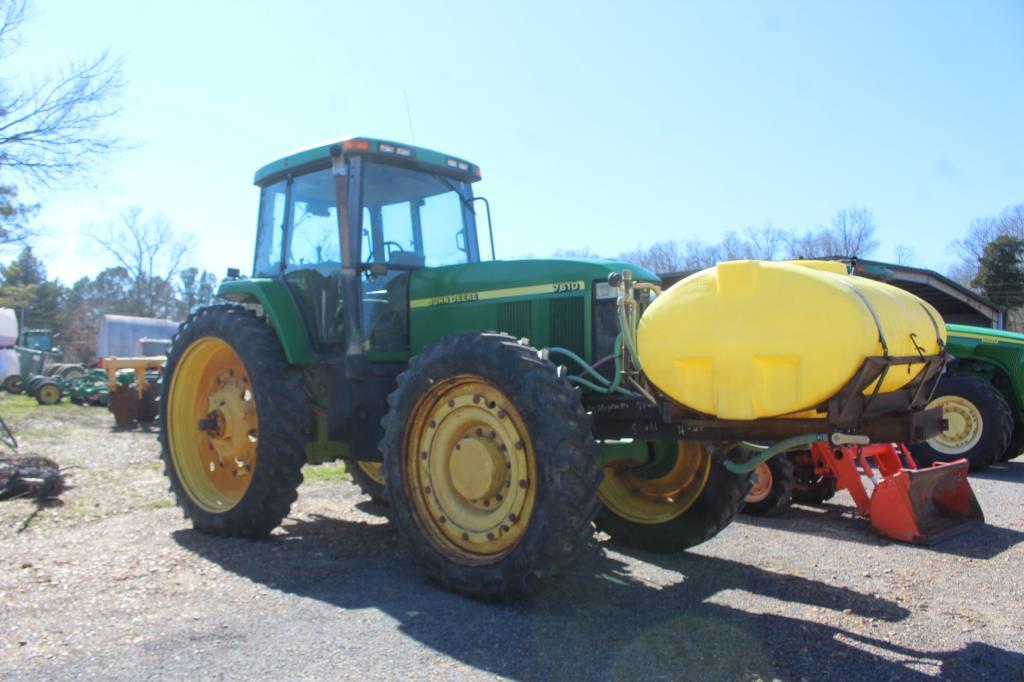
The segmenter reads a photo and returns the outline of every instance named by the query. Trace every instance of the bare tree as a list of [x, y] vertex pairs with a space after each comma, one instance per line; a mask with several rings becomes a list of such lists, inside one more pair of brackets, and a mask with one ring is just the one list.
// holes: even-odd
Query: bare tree
[[850, 207], [837, 212], [832, 221], [832, 229], [827, 233], [834, 240], [833, 247], [837, 250], [827, 255], [849, 256], [849, 257], [870, 255], [878, 246], [879, 242], [874, 239], [875, 226], [871, 212], [865, 207]]
[[[59, 73], [46, 77], [35, 85], [20, 87], [7, 82], [0, 83], [0, 170], [45, 185], [59, 178], [72, 178], [85, 172], [101, 157], [118, 147], [118, 138], [103, 130], [103, 124], [118, 113], [117, 99], [123, 85], [121, 61], [104, 52], [96, 58], [71, 65]], [[0, 58], [10, 55], [17, 46], [17, 32], [25, 20], [27, 0], [0, 0]]]
[[177, 235], [166, 221], [159, 218], [143, 220], [141, 208], [131, 207], [120, 215], [120, 224], [109, 225], [103, 233], [90, 235], [102, 252], [110, 257], [126, 271], [132, 283], [129, 289], [129, 297], [135, 314], [148, 317], [173, 315], [175, 311], [175, 278], [182, 270], [183, 262], [189, 251], [187, 243]]
[[894, 260], [896, 264], [911, 266], [917, 257], [916, 252], [911, 246], [905, 245], [897, 245], [894, 250]]

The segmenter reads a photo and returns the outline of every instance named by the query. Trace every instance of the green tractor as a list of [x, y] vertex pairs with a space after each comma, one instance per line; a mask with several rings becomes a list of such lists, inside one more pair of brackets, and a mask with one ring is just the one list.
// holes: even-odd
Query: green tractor
[[920, 387], [939, 372], [946, 358], [928, 355], [921, 378], [879, 401], [862, 399], [869, 384], [895, 364], [921, 363], [923, 358], [872, 358], [818, 419], [722, 420], [689, 411], [660, 393], [639, 368], [636, 353], [636, 326], [660, 281], [654, 274], [624, 262], [581, 259], [497, 261], [482, 261], [472, 184], [481, 178], [478, 166], [453, 156], [384, 140], [354, 137], [298, 152], [257, 170], [260, 204], [252, 278], [232, 270], [216, 292], [223, 303], [197, 310], [180, 327], [169, 352], [160, 401], [161, 450], [173, 494], [196, 529], [218, 535], [262, 538], [279, 525], [296, 498], [303, 465], [343, 459], [369, 493], [387, 498], [390, 519], [429, 576], [450, 589], [487, 600], [523, 598], [552, 581], [586, 543], [595, 525], [620, 543], [658, 551], [680, 551], [711, 538], [729, 524], [742, 505], [754, 464], [739, 443], [748, 439], [782, 443], [759, 459], [811, 438], [914, 441], [941, 430], [941, 412], [922, 409]]
[[972, 470], [979, 471], [999, 461], [1007, 461], [1018, 456], [1024, 448], [1024, 334], [972, 326], [948, 324], [948, 349], [954, 360], [938, 383], [931, 406], [942, 408], [947, 422], [946, 431], [911, 447], [915, 459], [921, 464], [952, 461], [961, 457], [968, 459]]

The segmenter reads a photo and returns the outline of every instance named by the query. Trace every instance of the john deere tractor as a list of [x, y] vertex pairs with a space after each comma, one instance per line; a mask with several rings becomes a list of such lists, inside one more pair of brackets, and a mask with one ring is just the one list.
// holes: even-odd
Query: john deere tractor
[[[181, 324], [168, 357], [160, 404], [163, 459], [176, 500], [197, 529], [219, 535], [261, 538], [279, 525], [296, 498], [303, 465], [342, 459], [370, 491], [387, 497], [390, 519], [431, 577], [451, 589], [485, 599], [515, 600], [548, 584], [587, 542], [595, 523], [615, 541], [652, 550], [679, 551], [707, 540], [724, 528], [740, 510], [754, 463], [736, 446], [745, 439], [778, 443], [758, 460], [811, 438], [918, 441], [941, 430], [941, 411], [923, 409], [922, 383], [936, 376], [944, 357], [873, 358], [815, 418], [727, 420], [689, 410], [661, 393], [638, 366], [636, 327], [660, 284], [656, 275], [628, 263], [578, 259], [502, 261], [481, 259], [472, 184], [480, 179], [479, 167], [460, 158], [400, 143], [355, 136], [295, 153], [257, 170], [260, 206], [252, 277], [232, 271], [217, 291], [222, 303], [200, 309]], [[863, 396], [882, 370], [903, 361], [927, 369], [905, 389], [873, 402]]]

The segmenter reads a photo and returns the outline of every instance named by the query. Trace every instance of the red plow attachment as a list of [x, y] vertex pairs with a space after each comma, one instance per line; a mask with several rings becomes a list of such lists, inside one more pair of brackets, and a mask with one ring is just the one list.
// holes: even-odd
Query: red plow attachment
[[[868, 520], [877, 532], [895, 540], [917, 544], [930, 545], [984, 522], [984, 515], [967, 479], [968, 462], [964, 459], [919, 470], [908, 449], [903, 444], [873, 444], [865, 446], [845, 446], [834, 449], [824, 442], [811, 445], [811, 453], [816, 473], [834, 475], [838, 489], [847, 489], [854, 500], [860, 515]], [[874, 488], [869, 495], [861, 474], [872, 482]]]

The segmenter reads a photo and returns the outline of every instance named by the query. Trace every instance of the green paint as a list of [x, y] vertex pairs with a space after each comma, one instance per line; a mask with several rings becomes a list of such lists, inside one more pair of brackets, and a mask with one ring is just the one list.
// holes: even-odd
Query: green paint
[[1003, 394], [1014, 410], [1018, 422], [1024, 422], [1024, 335], [1012, 332], [964, 325], [948, 324], [947, 350], [957, 361], [949, 371], [973, 374], [991, 382], [998, 377], [1005, 377], [1006, 381], [1001, 383], [1009, 385], [1009, 390], [1003, 389]]
[[[415, 354], [428, 344], [450, 334], [469, 331], [504, 331], [515, 335], [526, 334], [537, 349], [558, 344], [559, 336], [579, 331], [579, 347], [570, 349], [593, 362], [591, 343], [593, 283], [606, 281], [609, 274], [630, 268], [637, 280], [659, 282], [658, 277], [646, 270], [623, 262], [592, 259], [540, 259], [516, 261], [491, 261], [413, 271], [410, 283], [410, 299], [417, 304], [410, 308], [411, 352]], [[522, 319], [523, 330], [504, 328], [509, 322], [502, 320], [502, 306], [529, 301], [528, 315]], [[563, 312], [576, 310], [576, 306], [553, 303], [569, 299], [579, 300], [579, 320], [568, 320]], [[554, 329], [551, 322], [578, 325], [583, 329]]]
[[246, 303], [256, 303], [262, 306], [264, 314], [275, 329], [289, 363], [299, 365], [308, 365], [316, 363], [316, 357], [310, 342], [308, 332], [299, 312], [281, 279], [235, 279], [222, 282], [217, 291], [217, 296], [233, 302]]
[[[366, 154], [378, 156], [401, 164], [427, 166], [436, 171], [459, 176], [471, 182], [481, 179], [479, 167], [461, 158], [424, 148], [397, 142], [360, 136], [348, 136], [325, 143], [299, 150], [266, 165], [255, 172], [254, 184], [263, 186], [297, 171], [307, 171], [313, 168], [329, 166], [331, 157], [330, 153], [331, 147], [342, 146], [345, 142], [357, 140], [367, 142], [369, 150], [348, 152], [346, 154]], [[410, 156], [401, 156], [391, 153], [386, 153], [381, 150], [381, 145], [404, 148], [412, 151]], [[453, 168], [448, 165], [449, 159], [466, 165], [468, 170]]]
[[328, 429], [328, 423], [326, 415], [316, 415], [312, 427], [314, 432], [313, 436], [305, 446], [306, 459], [309, 464], [321, 464], [349, 457], [351, 453], [349, 444], [327, 439]]

